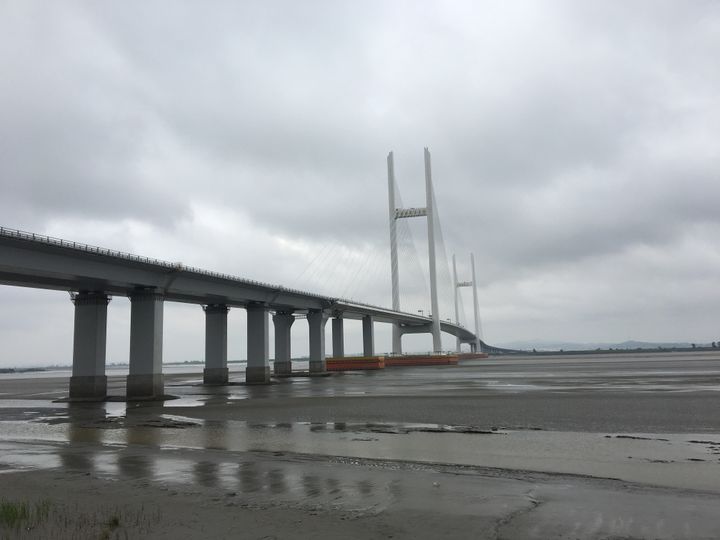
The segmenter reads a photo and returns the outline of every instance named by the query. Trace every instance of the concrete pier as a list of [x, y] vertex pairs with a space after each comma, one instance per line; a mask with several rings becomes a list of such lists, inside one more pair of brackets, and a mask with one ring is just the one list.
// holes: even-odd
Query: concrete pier
[[309, 310], [307, 317], [309, 328], [309, 369], [310, 373], [326, 373], [325, 339], [325, 326], [329, 315], [325, 311], [319, 310]]
[[223, 385], [228, 383], [229, 379], [229, 374], [227, 364], [227, 320], [229, 308], [223, 304], [209, 304], [204, 307], [206, 323], [205, 328], [205, 367], [203, 373], [203, 380], [204, 384], [208, 384]]
[[164, 296], [153, 289], [140, 289], [129, 294], [131, 310], [130, 350], [129, 373], [127, 380], [127, 399], [158, 399], [164, 397], [164, 385], [162, 371], [163, 319]]
[[273, 370], [275, 375], [288, 375], [292, 373], [291, 349], [291, 328], [295, 320], [292, 312], [277, 311], [273, 316], [275, 351], [275, 356]]
[[69, 394], [71, 399], [104, 399], [107, 394], [107, 378], [105, 374], [106, 349], [107, 309], [109, 297], [102, 292], [80, 292], [72, 298], [75, 306], [74, 321], [73, 363]]
[[263, 304], [250, 304], [246, 307], [247, 315], [247, 354], [246, 383], [259, 384], [270, 382], [269, 352], [269, 314], [267, 306]]
[[332, 352], [334, 358], [340, 358], [344, 357], [344, 320], [341, 313], [337, 313], [332, 320]]
[[374, 329], [373, 320], [372, 316], [368, 315], [363, 317], [362, 321], [363, 335], [363, 357], [370, 357], [374, 356]]

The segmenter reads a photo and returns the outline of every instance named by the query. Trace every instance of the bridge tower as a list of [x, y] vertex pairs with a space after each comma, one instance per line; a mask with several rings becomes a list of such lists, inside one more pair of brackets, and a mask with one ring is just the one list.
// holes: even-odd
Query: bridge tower
[[[426, 199], [426, 208], [397, 208], [395, 200], [395, 181], [393, 152], [389, 153], [387, 158], [388, 176], [390, 241], [391, 265], [392, 309], [400, 312], [399, 279], [399, 272], [397, 252], [397, 230], [396, 221], [403, 218], [422, 217], [427, 217], [430, 286], [431, 304], [431, 330], [433, 341], [433, 351], [438, 352], [442, 351], [439, 307], [437, 287], [437, 279], [435, 245], [435, 238], [436, 216], [434, 204], [430, 154], [428, 148], [424, 148], [424, 156]], [[392, 332], [392, 353], [397, 354], [402, 354], [401, 340], [402, 332], [400, 326], [395, 322]]]
[[[464, 287], [473, 287], [473, 306], [476, 342], [470, 345], [474, 351], [481, 351], [481, 346], [480, 327], [477, 288], [475, 269], [474, 253], [470, 253], [472, 281], [465, 281], [459, 282], [457, 277], [456, 259], [454, 253], [452, 258], [453, 272], [454, 294], [455, 320], [457, 324], [460, 324], [459, 315], [459, 288]], [[458, 336], [456, 343], [457, 352], [461, 351], [461, 341]]]

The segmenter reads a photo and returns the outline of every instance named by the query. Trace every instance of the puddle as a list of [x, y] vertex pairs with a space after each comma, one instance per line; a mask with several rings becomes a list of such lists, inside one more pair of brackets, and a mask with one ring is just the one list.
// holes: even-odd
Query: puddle
[[[614, 478], [667, 486], [716, 490], [720, 483], [720, 447], [704, 434], [610, 434], [563, 432], [455, 425], [406, 423], [292, 422], [263, 423], [234, 420], [198, 420], [171, 414], [153, 415], [130, 410], [127, 416], [89, 416], [85, 414], [62, 419], [52, 416], [41, 422], [10, 421], [1, 423], [0, 439], [4, 445], [0, 458], [0, 465], [23, 468], [31, 466], [76, 466], [66, 448], [87, 447], [94, 468], [103, 463], [117, 471], [133, 471], [133, 463], [124, 461], [129, 448], [142, 447], [161, 451], [220, 451], [234, 454], [265, 452], [277, 456], [326, 456], [479, 466], [506, 469], [553, 472]], [[64, 451], [25, 454], [18, 449], [23, 443], [40, 441], [60, 443]], [[142, 469], [142, 474], [163, 477], [163, 462], [156, 460]], [[107, 452], [121, 456], [114, 461], [106, 456]]]

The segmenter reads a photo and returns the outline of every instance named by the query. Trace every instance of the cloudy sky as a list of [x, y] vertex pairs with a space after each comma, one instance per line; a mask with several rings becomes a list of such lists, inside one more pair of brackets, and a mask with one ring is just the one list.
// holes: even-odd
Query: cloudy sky
[[[422, 149], [429, 146], [447, 254], [457, 253], [461, 280], [469, 278], [468, 253], [475, 252], [484, 338], [491, 344], [540, 338], [577, 341], [668, 340], [713, 341], [720, 336], [720, 2], [698, 0], [456, 2], [58, 2], [0, 1], [0, 224], [267, 281], [389, 305], [386, 154], [394, 149], [398, 181], [406, 206], [424, 206]], [[72, 306], [66, 293], [1, 287], [0, 296], [1, 365], [69, 363], [72, 346]], [[165, 360], [202, 359], [204, 315], [198, 306], [166, 305]], [[401, 261], [404, 309], [428, 309], [421, 272], [425, 230], [419, 220], [410, 224], [419, 248], [414, 263], [409, 251]], [[128, 361], [129, 302], [116, 297], [109, 308], [109, 362]], [[244, 358], [244, 313], [231, 311], [230, 358]], [[307, 352], [305, 323], [294, 326], [295, 353]], [[378, 324], [377, 349], [389, 349], [389, 330]], [[348, 348], [359, 348], [359, 325], [348, 325]], [[419, 336], [407, 345], [428, 349], [430, 336]]]

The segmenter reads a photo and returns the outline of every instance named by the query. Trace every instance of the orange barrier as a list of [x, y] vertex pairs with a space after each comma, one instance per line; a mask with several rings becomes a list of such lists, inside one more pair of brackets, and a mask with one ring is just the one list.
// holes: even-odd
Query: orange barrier
[[370, 357], [350, 357], [326, 358], [326, 367], [327, 371], [367, 370], [376, 370], [385, 368], [385, 357], [381, 356], [374, 356]]
[[402, 356], [393, 356], [385, 358], [385, 365], [389, 367], [402, 366], [417, 366], [440, 365], [454, 365], [458, 363], [458, 355], [404, 355]]

